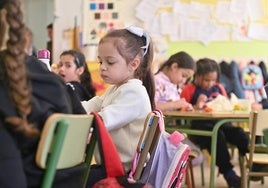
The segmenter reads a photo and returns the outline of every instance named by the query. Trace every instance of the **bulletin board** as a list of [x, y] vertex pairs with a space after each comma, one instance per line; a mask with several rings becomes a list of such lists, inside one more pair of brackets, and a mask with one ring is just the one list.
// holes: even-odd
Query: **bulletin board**
[[120, 28], [133, 24], [142, 26], [149, 31], [155, 42], [156, 52], [162, 54], [170, 54], [178, 50], [177, 47], [184, 49], [194, 55], [200, 56], [201, 54], [215, 56], [241, 56], [245, 55], [252, 56], [267, 56], [268, 36], [268, 0], [206, 0], [135, 0], [131, 1], [117, 0], [88, 0], [84, 1], [83, 22], [83, 43], [87, 45], [97, 44], [100, 38], [111, 29], [116, 28]]
[[[149, 32], [153, 39], [155, 48], [155, 57], [160, 56], [168, 56], [179, 51], [186, 51], [195, 58], [204, 57], [211, 57], [219, 59], [244, 57], [250, 60], [256, 59], [256, 56], [260, 60], [268, 60], [268, 0], [169, 0], [134, 0], [130, 1], [120, 0], [83, 0], [83, 10], [82, 37], [83, 44], [87, 46], [96, 46], [101, 38], [110, 30], [114, 28], [122, 28], [133, 24], [143, 27]], [[94, 69], [97, 75], [98, 69]], [[95, 60], [89, 59], [93, 62]]]
[[[244, 41], [263, 40], [268, 41], [268, 0], [251, 0], [247, 1], [243, 0], [182, 0], [164, 1], [142, 0], [138, 5], [136, 11], [136, 16], [143, 21], [145, 28], [155, 35], [165, 36], [169, 42], [186, 41], [195, 42], [197, 41], [205, 45], [209, 45], [211, 42], [218, 41]], [[152, 7], [149, 9], [146, 7]]]
[[85, 1], [84, 10], [84, 43], [92, 43], [96, 42], [109, 30], [115, 28], [122, 28], [128, 23], [131, 16], [135, 17], [143, 26], [147, 30], [153, 35], [161, 36], [165, 37], [168, 42], [185, 41], [198, 41], [205, 45], [207, 45], [214, 41], [242, 41], [263, 40], [268, 41], [268, 0], [256, 0], [252, 1], [238, 0], [171, 0], [167, 1], [143, 0], [136, 0], [135, 7], [127, 1], [119, 0], [90, 0]]
[[129, 24], [139, 24], [137, 19], [134, 14], [135, 13], [134, 8], [138, 2], [138, 0], [127, 1], [121, 0], [84, 0], [83, 11], [83, 45], [92, 45], [97, 44], [101, 37], [105, 35], [109, 30], [123, 28]]

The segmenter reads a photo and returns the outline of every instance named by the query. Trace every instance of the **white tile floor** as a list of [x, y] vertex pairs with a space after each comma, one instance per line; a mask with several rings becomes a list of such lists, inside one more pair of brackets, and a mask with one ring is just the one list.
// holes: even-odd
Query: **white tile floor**
[[[205, 155], [204, 166], [204, 170], [205, 184], [206, 185], [202, 186], [201, 179], [201, 170], [200, 166], [195, 166], [194, 169], [194, 175], [195, 187], [198, 188], [205, 188], [209, 187], [209, 181], [210, 171], [209, 162], [208, 162], [209, 160], [205, 152], [204, 157]], [[226, 182], [223, 176], [221, 175], [217, 176], [216, 174], [215, 181], [215, 188], [226, 188], [228, 187]], [[268, 188], [268, 177], [265, 177], [264, 184], [263, 183], [262, 185], [260, 181], [256, 182], [251, 181], [250, 183], [250, 187], [253, 188]], [[232, 161], [235, 167], [235, 171], [240, 175], [239, 163], [238, 161], [237, 152], [236, 150]], [[187, 188], [187, 186], [186, 185], [182, 185], [182, 188]], [[218, 169], [216, 167], [215, 172], [218, 173]]]

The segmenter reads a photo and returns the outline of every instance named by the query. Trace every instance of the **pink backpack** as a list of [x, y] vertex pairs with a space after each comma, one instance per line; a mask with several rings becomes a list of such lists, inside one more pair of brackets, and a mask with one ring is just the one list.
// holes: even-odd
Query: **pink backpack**
[[[187, 145], [181, 142], [184, 138], [182, 134], [175, 130], [172, 134], [170, 134], [164, 130], [164, 121], [162, 112], [158, 110], [153, 111], [159, 118], [158, 125], [160, 130], [160, 134], [159, 138], [155, 147], [150, 154], [150, 158], [146, 163], [140, 178], [141, 179], [137, 180], [143, 183], [147, 183], [157, 188], [177, 188], [181, 187], [182, 180], [184, 175], [186, 171], [188, 159], [190, 151], [190, 147]], [[137, 161], [138, 161], [137, 156], [139, 156], [138, 149], [137, 152], [130, 175], [130, 179], [134, 173], [135, 175], [135, 169]]]

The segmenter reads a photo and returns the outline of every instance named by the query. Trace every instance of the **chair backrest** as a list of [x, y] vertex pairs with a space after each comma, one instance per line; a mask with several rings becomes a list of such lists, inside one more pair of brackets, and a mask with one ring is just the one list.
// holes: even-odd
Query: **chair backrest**
[[43, 180], [43, 184], [48, 184], [44, 187], [50, 187], [53, 182], [56, 170], [57, 169], [61, 169], [73, 167], [84, 162], [85, 162], [86, 153], [89, 140], [89, 135], [91, 126], [93, 122], [93, 115], [77, 114], [67, 114], [55, 113], [48, 118], [41, 133], [41, 135], [36, 155], [36, 162], [39, 167], [46, 170], [45, 171]]
[[266, 129], [265, 127], [263, 130], [264, 139], [264, 142], [267, 148], [268, 148], [268, 125]]
[[[268, 116], [268, 110], [263, 110], [259, 111], [252, 111], [250, 114], [249, 129], [250, 127], [250, 138], [249, 155], [249, 164], [251, 167], [252, 163], [252, 160], [254, 152], [256, 148], [256, 136], [263, 136], [263, 130], [266, 126], [267, 128]], [[259, 146], [261, 147], [262, 145], [260, 144]]]
[[268, 110], [261, 110], [254, 113], [258, 114], [257, 115], [257, 120], [256, 125], [257, 123], [256, 130], [256, 135], [261, 136], [263, 136], [263, 129], [268, 127], [267, 123], [268, 121]]
[[154, 148], [155, 147], [156, 147], [158, 139], [159, 139], [160, 132], [158, 124], [159, 117], [155, 114], [152, 112], [150, 112], [147, 116], [147, 117], [144, 123], [144, 128], [137, 147], [137, 152], [138, 152], [140, 156], [136, 167], [136, 170], [133, 177], [135, 181], [136, 180], [139, 180], [141, 176], [144, 166], [144, 165], [146, 162], [148, 153], [152, 152]]
[[60, 129], [60, 125], [67, 129], [63, 140], [58, 163], [56, 169], [68, 168], [80, 163], [84, 160], [85, 151], [87, 144], [88, 137], [92, 123], [93, 119], [93, 115], [84, 115], [62, 114], [57, 114], [52, 115], [48, 118], [42, 131], [41, 137], [39, 143], [36, 158], [37, 165], [41, 168], [46, 168], [47, 159], [51, 151], [53, 142], [59, 134], [58, 129]]

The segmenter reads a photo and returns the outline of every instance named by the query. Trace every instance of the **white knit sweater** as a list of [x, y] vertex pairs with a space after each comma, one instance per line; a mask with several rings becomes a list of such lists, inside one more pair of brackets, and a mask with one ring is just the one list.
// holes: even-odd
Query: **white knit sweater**
[[[143, 86], [141, 81], [137, 79], [132, 79], [118, 88], [114, 86], [109, 87], [106, 91], [102, 96], [97, 96], [88, 101], [83, 101], [82, 104], [85, 109], [88, 113], [95, 111], [99, 112], [112, 138], [117, 149], [125, 170], [126, 172], [130, 170], [133, 158], [135, 153], [139, 138], [143, 129], [144, 122], [147, 115], [151, 110], [150, 101], [145, 87]], [[95, 156], [97, 163], [100, 163], [100, 159], [97, 151]]]

